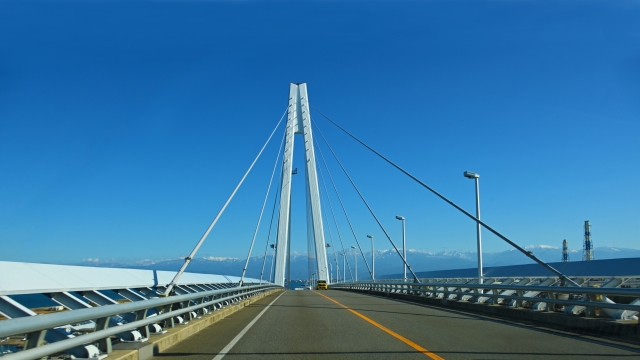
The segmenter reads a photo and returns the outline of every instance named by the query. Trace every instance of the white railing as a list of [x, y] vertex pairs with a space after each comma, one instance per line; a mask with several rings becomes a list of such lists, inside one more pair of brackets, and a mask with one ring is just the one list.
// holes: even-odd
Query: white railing
[[[183, 323], [184, 319], [190, 320], [242, 300], [273, 289], [280, 289], [281, 287], [269, 284], [204, 291], [190, 294], [156, 298], [119, 304], [100, 306], [36, 316], [28, 316], [0, 321], [0, 338], [16, 335], [25, 335], [27, 339], [24, 350], [2, 356], [2, 360], [35, 359], [66, 351], [73, 356], [81, 357], [97, 358], [112, 351], [111, 337], [133, 329], [148, 337], [150, 333], [148, 325], [161, 324], [165, 327], [173, 327], [176, 323]], [[46, 333], [65, 325], [90, 321], [95, 323], [94, 331], [78, 336], [71, 336], [65, 339], [43, 345]], [[109, 327], [111, 317], [121, 317], [123, 314], [136, 314], [136, 320]], [[146, 315], [153, 311], [153, 316]]]
[[[562, 286], [556, 277], [518, 277], [516, 278], [487, 278], [483, 284], [478, 284], [476, 278], [421, 279], [419, 283], [398, 280], [366, 281], [331, 284], [329, 289], [364, 290], [385, 293], [398, 293], [412, 296], [446, 300], [474, 302], [480, 304], [508, 306], [514, 308], [528, 308], [535, 311], [556, 311], [574, 315], [586, 314], [592, 316], [598, 315], [618, 320], [637, 319], [636, 315], [640, 310], [640, 292], [636, 277], [592, 277], [586, 278], [572, 277], [581, 287], [569, 286]], [[615, 303], [610, 297], [619, 297], [628, 299], [623, 303]], [[622, 287], [634, 282], [634, 287]], [[550, 307], [546, 304], [557, 304]], [[599, 308], [599, 314], [594, 310]]]
[[[119, 342], [146, 342], [152, 335], [165, 333], [165, 329], [211, 313], [223, 307], [269, 290], [281, 288], [255, 279], [245, 278], [244, 286], [238, 288], [239, 277], [208, 274], [185, 273], [173, 289], [172, 296], [164, 297], [166, 286], [176, 272], [164, 271], [27, 263], [0, 261], [0, 309], [0, 314], [7, 319], [0, 321], [0, 338], [17, 337], [15, 347], [24, 351], [1, 355], [2, 359], [33, 359], [62, 352], [74, 358], [104, 358], [112, 351], [112, 338]], [[44, 304], [52, 313], [42, 314]]]

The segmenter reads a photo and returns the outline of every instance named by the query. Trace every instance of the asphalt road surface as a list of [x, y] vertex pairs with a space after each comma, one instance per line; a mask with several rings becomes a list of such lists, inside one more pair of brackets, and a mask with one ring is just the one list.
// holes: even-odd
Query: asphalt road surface
[[270, 295], [181, 342], [155, 357], [162, 360], [187, 358], [191, 360], [250, 359], [396, 359], [551, 359], [558, 358], [577, 359], [640, 358], [640, 349], [542, 329], [428, 306], [342, 291], [307, 291], [289, 291]]

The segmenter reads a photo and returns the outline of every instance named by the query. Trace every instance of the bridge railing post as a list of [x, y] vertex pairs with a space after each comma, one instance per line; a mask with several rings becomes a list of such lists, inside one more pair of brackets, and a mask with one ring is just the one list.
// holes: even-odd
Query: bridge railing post
[[[142, 310], [138, 310], [136, 313], [135, 321], [138, 321], [146, 319], [147, 315], [148, 309], [144, 309]], [[138, 328], [143, 338], [149, 338], [150, 336], [149, 325], [145, 325]]]
[[37, 331], [29, 333], [26, 335], [26, 339], [24, 344], [24, 348], [25, 350], [35, 348], [44, 345], [45, 341], [45, 338], [47, 330], [45, 329], [46, 330]]
[[[515, 307], [517, 308], [521, 308], [523, 305], [523, 300], [519, 299], [518, 298], [515, 302]], [[519, 297], [523, 297], [524, 295], [524, 291], [520, 290], [519, 290], [515, 292], [518, 296]]]
[[[111, 338], [107, 337], [98, 341], [98, 348], [102, 353], [107, 354], [112, 352], [112, 345]], [[105, 317], [97, 320], [95, 331], [104, 330], [108, 328], [109, 324], [110, 317]], [[141, 335], [146, 336], [144, 334]], [[148, 337], [147, 333], [146, 337]]]

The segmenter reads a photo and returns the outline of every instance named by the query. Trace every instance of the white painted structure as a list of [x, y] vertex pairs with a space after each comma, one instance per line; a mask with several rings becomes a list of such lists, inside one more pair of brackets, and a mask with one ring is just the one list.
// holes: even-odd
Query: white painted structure
[[[0, 261], [0, 288], [0, 295], [11, 295], [41, 293], [51, 293], [71, 291], [107, 290], [135, 288], [153, 288], [167, 284], [176, 273], [172, 271], [162, 271], [119, 268], [109, 268], [31, 263]], [[182, 286], [205, 284], [223, 284], [235, 287], [241, 278], [234, 276], [227, 276], [210, 274], [184, 273], [177, 285]], [[247, 278], [246, 282], [259, 282], [259, 280]]]
[[308, 242], [315, 245], [313, 249], [309, 247], [310, 257], [315, 253], [317, 268], [317, 279], [329, 282], [328, 268], [318, 185], [318, 180], [308, 98], [306, 83], [291, 83], [290, 89], [287, 124], [286, 123], [284, 153], [282, 171], [281, 200], [280, 201], [274, 284], [284, 286], [288, 259], [288, 252], [290, 239], [291, 205], [291, 188], [294, 142], [295, 134], [303, 135], [306, 165], [305, 171], [306, 189]]

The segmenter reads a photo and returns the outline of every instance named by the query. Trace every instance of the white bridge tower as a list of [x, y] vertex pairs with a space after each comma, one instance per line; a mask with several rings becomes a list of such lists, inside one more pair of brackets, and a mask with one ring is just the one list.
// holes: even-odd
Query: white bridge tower
[[309, 247], [310, 257], [314, 255], [317, 263], [316, 279], [329, 282], [328, 268], [321, 210], [316, 164], [306, 83], [291, 83], [290, 90], [287, 122], [285, 132], [285, 140], [282, 170], [282, 179], [275, 266], [275, 275], [274, 280], [275, 284], [285, 286], [285, 272], [287, 265], [291, 226], [291, 188], [294, 139], [296, 134], [303, 134], [306, 164], [305, 168], [307, 212], [307, 231], [308, 243], [315, 246]]

